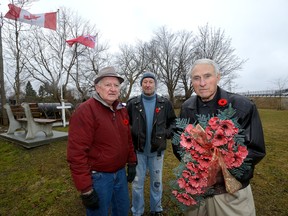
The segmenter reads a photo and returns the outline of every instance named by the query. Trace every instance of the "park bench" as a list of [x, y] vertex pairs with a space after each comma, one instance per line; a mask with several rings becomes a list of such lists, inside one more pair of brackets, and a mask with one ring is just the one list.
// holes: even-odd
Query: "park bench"
[[14, 132], [18, 129], [24, 129], [26, 135], [25, 139], [31, 139], [35, 138], [36, 134], [41, 131], [45, 133], [46, 137], [54, 136], [53, 135], [52, 127], [53, 123], [54, 123], [58, 121], [57, 119], [47, 119], [42, 117], [42, 113], [39, 109], [37, 104], [35, 103], [27, 104], [29, 103], [23, 103], [20, 105], [13, 105], [5, 104], [4, 107], [6, 109], [9, 121], [9, 127], [7, 133], [8, 134], [14, 134]]

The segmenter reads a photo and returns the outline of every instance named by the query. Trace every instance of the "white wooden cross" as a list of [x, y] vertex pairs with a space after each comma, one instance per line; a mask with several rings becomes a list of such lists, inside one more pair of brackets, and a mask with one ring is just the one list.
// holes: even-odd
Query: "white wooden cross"
[[57, 109], [61, 109], [62, 111], [62, 115], [63, 127], [66, 127], [66, 122], [65, 109], [71, 108], [71, 106], [67, 105], [66, 107], [64, 100], [61, 100], [61, 106], [57, 106]]

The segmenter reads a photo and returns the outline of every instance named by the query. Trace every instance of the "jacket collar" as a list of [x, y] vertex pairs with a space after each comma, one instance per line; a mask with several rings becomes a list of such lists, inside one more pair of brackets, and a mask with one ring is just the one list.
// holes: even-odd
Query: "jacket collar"
[[122, 103], [118, 101], [118, 100], [114, 102], [112, 106], [113, 106], [113, 109], [111, 109], [111, 108], [100, 96], [97, 92], [93, 95], [93, 98], [99, 102], [103, 105], [107, 107], [113, 111], [115, 110], [119, 110], [125, 107]]
[[[133, 103], [134, 103], [136, 109], [140, 112], [141, 116], [145, 119], [146, 118], [143, 106], [142, 99], [141, 95], [138, 95]], [[156, 103], [155, 108], [160, 107], [161, 107], [160, 103], [161, 104], [165, 102], [165, 99], [159, 95], [157, 93], [156, 96]], [[155, 121], [156, 115], [153, 116], [154, 120], [152, 121]]]
[[[224, 90], [218, 86], [217, 88], [217, 92], [215, 96], [216, 97], [218, 97], [218, 101], [220, 99], [226, 99], [227, 101], [227, 105], [223, 107], [219, 107], [221, 106], [217, 107], [222, 109], [225, 108], [229, 105], [229, 100], [227, 91]], [[197, 110], [197, 96], [192, 96], [190, 100], [191, 100], [188, 106], [189, 109], [193, 110]]]
[[[164, 103], [165, 102], [164, 98], [157, 94], [156, 95], [156, 103]], [[142, 98], [141, 95], [138, 95], [136, 98], [135, 102], [133, 103], [137, 104], [141, 103]]]

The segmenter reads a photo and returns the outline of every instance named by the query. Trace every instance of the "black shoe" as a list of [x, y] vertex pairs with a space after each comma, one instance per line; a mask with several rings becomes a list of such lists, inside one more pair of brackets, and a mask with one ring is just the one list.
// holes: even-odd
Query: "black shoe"
[[152, 212], [151, 211], [150, 216], [163, 216], [162, 212]]

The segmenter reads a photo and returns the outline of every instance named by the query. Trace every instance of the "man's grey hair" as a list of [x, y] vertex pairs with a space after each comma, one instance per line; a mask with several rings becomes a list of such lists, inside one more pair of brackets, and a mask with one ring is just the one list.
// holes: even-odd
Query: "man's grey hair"
[[196, 65], [203, 64], [205, 64], [212, 65], [214, 69], [215, 74], [218, 75], [220, 72], [218, 64], [214, 61], [210, 59], [202, 58], [204, 59], [199, 59], [194, 62], [191, 68], [188, 73], [189, 78], [190, 77], [192, 76], [192, 72]]

